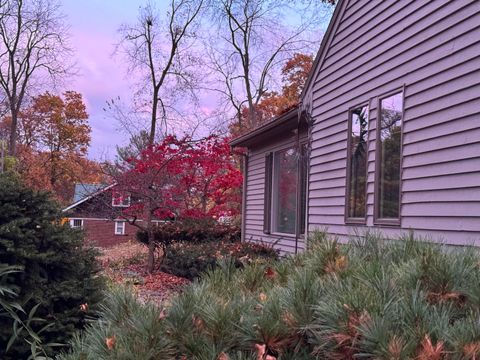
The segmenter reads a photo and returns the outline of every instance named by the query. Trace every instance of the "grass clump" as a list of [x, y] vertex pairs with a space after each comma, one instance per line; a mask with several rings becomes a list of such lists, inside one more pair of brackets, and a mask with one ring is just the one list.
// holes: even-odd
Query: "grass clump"
[[[84, 359], [210, 359], [218, 360], [241, 359], [407, 359], [475, 359], [480, 357], [480, 262], [476, 251], [470, 247], [452, 251], [442, 245], [427, 243], [410, 235], [387, 242], [378, 234], [367, 234], [344, 245], [320, 233], [312, 235], [306, 253], [279, 261], [256, 262], [239, 269], [232, 260], [222, 260], [217, 268], [206, 272], [200, 280], [195, 281], [163, 310], [151, 305], [142, 305], [132, 300], [120, 302], [122, 306], [106, 305], [99, 322], [95, 323], [74, 342], [71, 354], [65, 355], [64, 360], [78, 358], [81, 353]], [[116, 335], [116, 345], [110, 350], [105, 340]], [[113, 294], [111, 301], [118, 297], [130, 297], [127, 293]], [[148, 352], [149, 348], [160, 349], [155, 354]]]

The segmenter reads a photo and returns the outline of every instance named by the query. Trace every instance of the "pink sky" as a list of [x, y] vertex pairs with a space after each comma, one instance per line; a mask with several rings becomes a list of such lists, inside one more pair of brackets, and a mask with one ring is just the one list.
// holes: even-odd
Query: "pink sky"
[[107, 100], [117, 97], [128, 98], [131, 91], [129, 82], [126, 76], [126, 68], [119, 56], [113, 57], [114, 46], [118, 39], [117, 30], [122, 23], [135, 21], [137, 15], [138, 7], [145, 1], [135, 0], [82, 0], [62, 0], [63, 10], [71, 27], [71, 42], [76, 51], [76, 61], [79, 71], [79, 75], [67, 83], [68, 87], [83, 94], [89, 112], [92, 129], [92, 141], [89, 156], [94, 159], [100, 160], [113, 157], [115, 153], [115, 145], [124, 144], [128, 138], [118, 130], [118, 124], [103, 111]]
[[[92, 128], [92, 139], [88, 157], [98, 160], [112, 159], [116, 155], [115, 145], [126, 145], [129, 137], [119, 130], [119, 124], [104, 111], [107, 100], [119, 97], [127, 102], [130, 98], [134, 84], [128, 78], [125, 64], [120, 56], [113, 56], [114, 49], [119, 37], [117, 31], [121, 24], [135, 22], [139, 7], [145, 4], [146, 0], [61, 0], [63, 11], [67, 17], [66, 22], [70, 24], [71, 34], [71, 44], [75, 48], [76, 62], [80, 74], [66, 83], [67, 88], [81, 93], [84, 97], [90, 117], [90, 124]], [[207, 113], [211, 111], [216, 101], [214, 94], [204, 94], [199, 110]], [[166, 1], [162, 0], [155, 3], [159, 7], [166, 6]]]

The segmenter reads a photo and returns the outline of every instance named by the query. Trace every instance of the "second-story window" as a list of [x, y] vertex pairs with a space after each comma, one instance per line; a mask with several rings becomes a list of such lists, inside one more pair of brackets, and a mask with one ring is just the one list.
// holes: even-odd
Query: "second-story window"
[[126, 207], [130, 206], [130, 195], [123, 192], [116, 191], [112, 191], [112, 206], [115, 207]]

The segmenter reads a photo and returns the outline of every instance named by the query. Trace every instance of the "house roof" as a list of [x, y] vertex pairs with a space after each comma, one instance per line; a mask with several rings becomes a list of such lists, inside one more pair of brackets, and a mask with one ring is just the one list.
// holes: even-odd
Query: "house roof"
[[75, 184], [75, 186], [73, 202], [76, 202], [90, 195], [107, 186], [106, 184], [95, 184], [77, 183], [79, 184]]
[[333, 14], [326, 31], [322, 39], [320, 47], [318, 51], [313, 65], [302, 91], [300, 98], [302, 100], [307, 92], [312, 82], [319, 70], [326, 54], [326, 50], [328, 49], [328, 45], [334, 32], [334, 27], [335, 27], [345, 4], [349, 0], [338, 0]]
[[[62, 212], [65, 212], [72, 209], [90, 199], [100, 194], [116, 185], [115, 183], [109, 185], [103, 184], [97, 184], [101, 187], [99, 187], [94, 191], [89, 193], [85, 193], [83, 198], [79, 198], [81, 199], [75, 201], [75, 195], [74, 198], [74, 202], [70, 205], [63, 209]], [[93, 184], [77, 184], [75, 188], [75, 192], [77, 189], [77, 185], [95, 185]], [[94, 186], [90, 186], [90, 190], [94, 190]], [[87, 189], [88, 187], [84, 188]]]
[[[282, 115], [276, 117], [259, 127], [231, 141], [230, 144], [233, 147], [248, 147], [257, 143], [265, 138], [265, 136], [271, 137], [275, 131], [279, 132], [290, 126], [298, 124], [297, 123], [299, 107], [295, 107], [295, 108]], [[318, 52], [311, 70], [304, 86], [300, 99], [303, 100], [309, 88], [320, 68], [328, 48], [328, 45], [334, 32], [334, 29], [340, 16], [343, 11], [344, 5], [349, 1], [345, 0], [338, 0], [337, 4], [325, 34], [323, 38]]]
[[257, 143], [262, 140], [267, 132], [269, 137], [273, 136], [273, 132], [281, 132], [297, 125], [298, 121], [298, 107], [295, 107], [287, 112], [274, 118], [257, 128], [237, 138], [233, 139], [229, 144], [233, 147], [248, 147]]

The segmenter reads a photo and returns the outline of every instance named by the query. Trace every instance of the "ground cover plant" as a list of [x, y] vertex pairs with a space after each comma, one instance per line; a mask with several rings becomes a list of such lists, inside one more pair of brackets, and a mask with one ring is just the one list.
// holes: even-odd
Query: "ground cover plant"
[[165, 308], [151, 304], [140, 305], [128, 291], [113, 292], [100, 315], [100, 319], [75, 338], [71, 353], [61, 356], [62, 360], [79, 359], [250, 359], [420, 359], [477, 359], [480, 355], [480, 264], [476, 250], [469, 248], [450, 249], [420, 241], [411, 235], [385, 242], [380, 235], [370, 234], [352, 240], [349, 245], [343, 245], [319, 232], [309, 239], [309, 250], [297, 256], [278, 261], [258, 261], [238, 270], [232, 261], [226, 261], [189, 286]]

